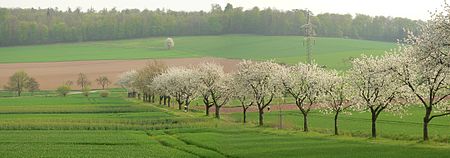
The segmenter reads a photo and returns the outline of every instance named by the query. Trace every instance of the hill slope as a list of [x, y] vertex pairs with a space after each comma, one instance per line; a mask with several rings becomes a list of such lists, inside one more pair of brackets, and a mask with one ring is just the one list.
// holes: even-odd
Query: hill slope
[[[306, 56], [303, 44], [303, 37], [297, 36], [265, 36], [243, 35], [226, 35], [222, 36], [197, 36], [175, 37], [175, 48], [171, 50], [164, 49], [164, 38], [154, 38], [127, 40], [90, 42], [66, 44], [37, 45], [33, 46], [6, 47], [0, 48], [0, 63], [37, 62], [71, 61], [84, 60], [104, 60], [127, 59], [168, 58], [201, 57], [207, 56], [240, 59], [255, 59], [260, 60], [271, 59], [275, 59], [279, 62], [289, 63], [291, 64], [300, 61], [304, 61]], [[316, 38], [313, 55], [317, 62], [332, 68], [342, 69], [349, 66], [345, 63], [349, 57], [356, 57], [362, 54], [373, 54], [377, 55], [395, 47], [395, 43], [332, 38]]]

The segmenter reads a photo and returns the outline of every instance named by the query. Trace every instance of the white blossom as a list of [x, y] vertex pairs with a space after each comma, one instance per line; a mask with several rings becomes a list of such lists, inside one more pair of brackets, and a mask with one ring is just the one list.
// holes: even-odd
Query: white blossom
[[236, 83], [242, 84], [241, 86], [246, 88], [250, 90], [249, 92], [257, 107], [259, 112], [259, 125], [262, 126], [263, 124], [263, 118], [264, 110], [271, 102], [276, 96], [281, 94], [282, 88], [281, 84], [277, 78], [279, 76], [278, 73], [282, 70], [280, 65], [271, 61], [260, 62], [256, 62], [245, 60], [238, 64], [238, 69], [234, 78]]
[[174, 47], [175, 45], [174, 40], [171, 38], [167, 38], [165, 43], [168, 50], [169, 49], [170, 49]]
[[280, 78], [285, 89], [287, 93], [293, 97], [297, 106], [301, 112], [304, 117], [304, 131], [308, 131], [308, 124], [307, 117], [314, 104], [318, 101], [319, 97], [324, 93], [323, 84], [323, 78], [324, 70], [316, 64], [307, 64], [299, 63], [299, 64], [285, 68], [281, 73]]
[[321, 102], [319, 103], [320, 111], [325, 114], [333, 113], [334, 117], [335, 135], [339, 135], [338, 128], [338, 117], [340, 113], [351, 114], [350, 112], [347, 112], [347, 109], [352, 106], [349, 103], [349, 94], [347, 90], [349, 86], [346, 81], [347, 80], [346, 76], [340, 75], [337, 71], [333, 70], [325, 71], [323, 75], [321, 75], [323, 85], [322, 86], [324, 93], [320, 97]]
[[189, 108], [190, 102], [198, 96], [199, 92], [199, 88], [200, 84], [198, 72], [193, 69], [189, 68], [181, 67], [171, 67], [166, 72], [155, 78], [156, 82], [162, 82], [162, 86], [156, 86], [158, 89], [165, 88], [167, 89], [165, 93], [174, 98], [175, 98], [179, 105], [179, 109], [181, 109], [182, 104], [185, 104], [186, 108]]
[[117, 84], [123, 88], [127, 89], [128, 92], [134, 92], [135, 90], [133, 84], [136, 78], [137, 72], [138, 71], [132, 70], [125, 72], [121, 74], [120, 75], [118, 80], [116, 84]]
[[204, 63], [199, 65], [197, 70], [200, 83], [200, 91], [202, 95], [205, 105], [206, 115], [210, 114], [209, 113], [209, 108], [214, 105], [216, 110], [215, 117], [220, 119], [220, 108], [227, 103], [230, 99], [232, 94], [231, 85], [231, 76], [223, 72], [223, 66], [218, 65], [213, 63]]
[[246, 123], [247, 121], [247, 110], [252, 106], [254, 106], [255, 102], [253, 99], [254, 99], [252, 95], [252, 90], [249, 86], [242, 84], [239, 80], [239, 76], [235, 73], [234, 73], [230, 76], [232, 76], [231, 86], [232, 94], [232, 98], [237, 99], [240, 103], [241, 108], [242, 106], [243, 114], [243, 123]]
[[379, 57], [369, 56], [363, 56], [365, 55], [352, 61], [352, 67], [348, 72], [349, 78], [348, 80], [350, 85], [349, 92], [352, 93], [352, 108], [361, 111], [367, 111], [371, 112], [372, 118], [372, 137], [376, 137], [376, 121], [380, 113], [384, 111], [394, 112], [394, 114], [400, 114], [404, 112], [406, 104], [401, 103], [407, 99], [405, 96], [406, 87], [398, 83], [397, 75], [389, 71], [390, 67], [390, 59], [386, 56]]
[[411, 94], [415, 96], [417, 102], [421, 103], [425, 110], [425, 115], [423, 121], [423, 140], [428, 140], [428, 124], [433, 118], [450, 115], [450, 103], [445, 100], [446, 98], [450, 96], [450, 21], [449, 17], [450, 13], [450, 6], [445, 4], [443, 12], [438, 12], [432, 15], [432, 20], [427, 21], [427, 23], [421, 27], [421, 31], [420, 35], [413, 35], [411, 32], [406, 40], [407, 44], [401, 46], [390, 54], [391, 62], [388, 64], [391, 65], [391, 70], [396, 74], [403, 85], [407, 86]]

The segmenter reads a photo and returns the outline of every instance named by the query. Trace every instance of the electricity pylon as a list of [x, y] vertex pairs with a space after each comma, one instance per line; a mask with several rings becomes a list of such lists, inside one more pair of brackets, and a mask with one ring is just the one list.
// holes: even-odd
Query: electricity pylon
[[306, 15], [307, 21], [307, 23], [301, 27], [304, 28], [305, 34], [305, 36], [303, 44], [305, 46], [306, 44], [307, 62], [309, 64], [313, 63], [312, 62], [312, 53], [313, 45], [315, 45], [315, 40], [313, 39], [314, 33], [313, 25], [311, 24], [311, 20], [310, 15], [311, 17], [312, 12], [308, 10], [305, 11]]

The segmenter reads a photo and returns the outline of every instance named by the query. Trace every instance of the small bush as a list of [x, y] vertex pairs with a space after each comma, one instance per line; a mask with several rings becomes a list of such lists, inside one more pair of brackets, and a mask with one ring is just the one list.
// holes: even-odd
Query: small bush
[[87, 97], [89, 97], [90, 93], [90, 90], [92, 90], [88, 87], [86, 87], [82, 89], [82, 94]]
[[101, 91], [100, 94], [100, 96], [104, 98], [109, 96], [109, 92], [107, 91]]
[[58, 87], [56, 91], [56, 92], [62, 96], [64, 96], [64, 97], [69, 93], [71, 89], [70, 86], [66, 85], [64, 85], [59, 87]]

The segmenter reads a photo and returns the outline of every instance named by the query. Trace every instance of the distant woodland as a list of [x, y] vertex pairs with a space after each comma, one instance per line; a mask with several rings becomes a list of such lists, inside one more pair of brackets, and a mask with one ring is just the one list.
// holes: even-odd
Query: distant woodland
[[[284, 11], [268, 8], [263, 9], [256, 7], [246, 11], [241, 7], [233, 7], [230, 3], [224, 7], [214, 4], [209, 12], [201, 11], [188, 12], [165, 10], [148, 10], [128, 9], [124, 10], [108, 9], [98, 10], [90, 9], [83, 11], [79, 8], [60, 10], [56, 8], [36, 9], [0, 8], [0, 46], [71, 42], [139, 38], [159, 36], [213, 35], [232, 34], [279, 35], [303, 35], [305, 30], [301, 27], [306, 23], [306, 10], [296, 10]], [[316, 36], [360, 39], [384, 41], [397, 41], [397, 39], [403, 39], [406, 35], [405, 29], [415, 32], [423, 21], [409, 20], [411, 19], [379, 16], [371, 16], [360, 14], [353, 16], [349, 14], [336, 14], [326, 13], [311, 16], [311, 21], [314, 26]]]

